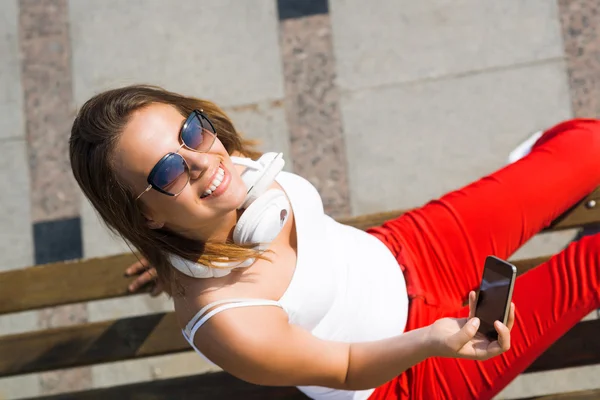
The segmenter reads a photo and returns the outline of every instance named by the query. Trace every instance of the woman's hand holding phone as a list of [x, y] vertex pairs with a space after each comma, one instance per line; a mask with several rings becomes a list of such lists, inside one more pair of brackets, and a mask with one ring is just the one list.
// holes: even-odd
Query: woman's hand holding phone
[[494, 327], [498, 333], [498, 340], [493, 340], [478, 332], [480, 321], [475, 317], [476, 301], [476, 294], [473, 290], [469, 295], [469, 318], [441, 318], [428, 327], [428, 340], [431, 347], [432, 356], [470, 359], [475, 360], [486, 360], [509, 350], [511, 337], [510, 332], [515, 322], [515, 304], [511, 303], [506, 325], [499, 321], [494, 321]]

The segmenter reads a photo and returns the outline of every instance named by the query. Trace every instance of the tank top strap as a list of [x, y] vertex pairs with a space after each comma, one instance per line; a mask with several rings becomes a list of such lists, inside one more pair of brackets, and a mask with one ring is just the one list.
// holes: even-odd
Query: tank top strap
[[189, 321], [184, 330], [184, 333], [189, 340], [193, 341], [196, 331], [213, 316], [223, 311], [233, 308], [255, 306], [275, 306], [283, 308], [281, 304], [277, 301], [264, 299], [248, 298], [235, 298], [231, 299], [220, 300], [212, 302], [204, 307]]

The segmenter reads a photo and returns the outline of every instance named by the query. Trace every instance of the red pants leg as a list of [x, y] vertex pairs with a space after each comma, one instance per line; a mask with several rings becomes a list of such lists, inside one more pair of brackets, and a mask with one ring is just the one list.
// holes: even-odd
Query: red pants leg
[[[528, 156], [460, 190], [456, 191], [370, 231], [388, 245], [404, 269], [411, 300], [407, 330], [424, 326], [445, 315], [450, 315], [459, 309], [469, 290], [476, 288], [479, 284], [485, 258], [489, 253], [506, 259], [521, 245], [600, 184], [600, 122], [593, 120], [572, 120], [560, 124], [546, 132]], [[414, 374], [421, 369], [413, 368], [394, 381], [377, 390], [373, 398], [383, 394], [389, 399], [393, 392], [408, 394], [409, 387], [417, 378]], [[546, 292], [554, 289], [550, 287], [540, 286], [537, 290]]]
[[[511, 349], [502, 355], [483, 362], [460, 359], [442, 358], [431, 358], [415, 366], [409, 388], [410, 399], [491, 399], [521, 373], [554, 342], [563, 335], [586, 315], [600, 306], [600, 233], [583, 239], [573, 244], [546, 263], [517, 278], [513, 300], [516, 305], [516, 323], [511, 332]], [[453, 317], [466, 317], [468, 313], [468, 306], [449, 315]], [[436, 319], [446, 315], [430, 315]], [[428, 312], [435, 314], [435, 309]]]

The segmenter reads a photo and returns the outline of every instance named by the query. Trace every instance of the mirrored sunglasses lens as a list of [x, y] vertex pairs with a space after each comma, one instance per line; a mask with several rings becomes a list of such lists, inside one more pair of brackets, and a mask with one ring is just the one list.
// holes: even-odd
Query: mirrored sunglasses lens
[[185, 145], [190, 148], [201, 151], [207, 151], [211, 146], [214, 141], [215, 137], [214, 129], [209, 121], [201, 115], [195, 113], [188, 118], [182, 132], [182, 139]]
[[186, 174], [187, 166], [183, 158], [178, 154], [171, 154], [162, 161], [153, 178], [153, 184], [165, 191], [172, 194], [177, 194], [181, 192], [187, 183], [188, 177], [187, 172]]

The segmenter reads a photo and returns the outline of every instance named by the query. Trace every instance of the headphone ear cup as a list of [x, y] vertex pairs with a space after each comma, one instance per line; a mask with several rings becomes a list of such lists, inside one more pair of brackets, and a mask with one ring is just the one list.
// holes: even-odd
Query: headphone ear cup
[[248, 188], [248, 192], [241, 208], [248, 208], [255, 200], [263, 195], [267, 191], [283, 168], [285, 164], [282, 153], [267, 153], [261, 157], [258, 161], [261, 168], [258, 172], [253, 172], [254, 178], [253, 176], [254, 181]]
[[241, 245], [244, 244], [257, 244], [259, 250], [263, 250], [275, 239], [282, 229], [290, 213], [290, 205], [284, 192], [278, 189], [270, 189], [261, 196], [256, 199], [241, 215], [234, 229], [233, 236], [234, 243]]

